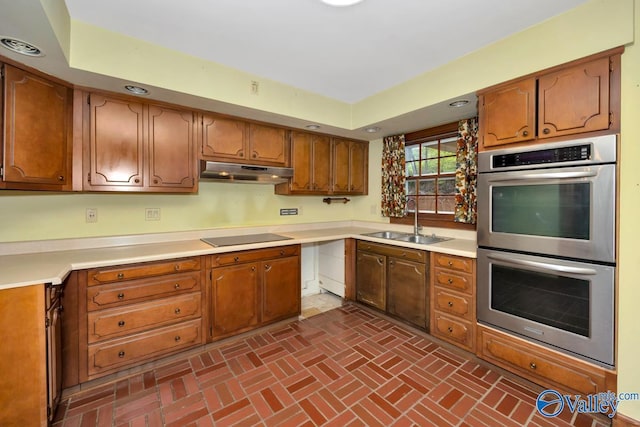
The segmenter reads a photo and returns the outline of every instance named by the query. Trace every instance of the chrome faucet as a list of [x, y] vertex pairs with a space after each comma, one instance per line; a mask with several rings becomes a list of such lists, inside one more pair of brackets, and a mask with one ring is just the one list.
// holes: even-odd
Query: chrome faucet
[[[412, 199], [414, 206], [414, 235], [419, 235], [419, 232], [422, 228], [422, 226], [418, 224], [418, 206], [417, 199], [413, 198], [415, 199]], [[407, 203], [407, 209], [409, 204], [410, 203]]]

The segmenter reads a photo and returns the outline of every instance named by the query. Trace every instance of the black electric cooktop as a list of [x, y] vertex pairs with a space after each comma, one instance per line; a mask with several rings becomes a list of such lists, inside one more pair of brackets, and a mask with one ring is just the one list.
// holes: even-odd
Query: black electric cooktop
[[206, 238], [200, 239], [203, 241], [215, 247], [240, 245], [247, 244], [270, 242], [284, 240], [288, 240], [293, 238], [276, 234], [268, 233], [263, 234], [241, 235], [218, 237]]

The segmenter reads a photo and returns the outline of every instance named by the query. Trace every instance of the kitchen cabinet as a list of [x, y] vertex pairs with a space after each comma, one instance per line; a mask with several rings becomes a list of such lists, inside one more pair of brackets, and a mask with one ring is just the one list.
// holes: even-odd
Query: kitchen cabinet
[[299, 244], [280, 247], [218, 254], [210, 257], [209, 339], [214, 340], [244, 332], [269, 323], [296, 316], [300, 314], [301, 293], [300, 250]]
[[144, 103], [130, 99], [93, 93], [88, 96], [88, 109], [85, 113], [85, 128], [88, 133], [85, 137], [85, 189], [92, 191], [190, 192], [197, 192], [195, 145], [196, 147], [196, 127], [195, 114], [191, 111], [175, 109], [167, 106]]
[[201, 155], [202, 159], [226, 162], [276, 166], [284, 167], [289, 165], [289, 133], [286, 129], [252, 122], [248, 122], [233, 118], [208, 114], [203, 114], [202, 119], [202, 132]]
[[477, 356], [529, 380], [548, 388], [580, 395], [588, 395], [611, 391], [616, 392], [616, 372], [581, 360], [531, 342], [483, 325], [477, 324], [478, 342]]
[[432, 253], [432, 274], [433, 282], [430, 287], [431, 291], [431, 334], [437, 337], [452, 343], [464, 349], [475, 352], [476, 294], [475, 284], [476, 270], [476, 263], [475, 259], [437, 253]]
[[0, 347], [0, 392], [0, 426], [47, 426], [47, 412], [53, 408], [48, 408], [47, 387], [47, 344], [45, 290], [45, 285], [41, 284], [2, 290], [0, 292], [0, 321], [3, 325], [0, 337], [3, 343]]
[[559, 66], [478, 92], [479, 102], [479, 149], [483, 150], [503, 147], [509, 144], [530, 142], [544, 142], [547, 138], [551, 138], [593, 132], [603, 132], [614, 133], [619, 131], [620, 109], [620, 48]]
[[71, 138], [73, 102], [72, 90], [64, 84], [33, 74], [4, 63], [2, 67], [3, 83], [3, 141], [0, 151], [2, 162], [0, 170], [0, 188], [12, 189], [66, 191], [72, 190], [72, 136]]
[[389, 245], [358, 241], [357, 245], [356, 274], [356, 300], [386, 312], [424, 329], [428, 329], [428, 294], [427, 290], [428, 260], [428, 252], [415, 249], [397, 247]]
[[332, 142], [332, 168], [333, 166], [331, 194], [339, 195], [366, 195], [368, 191], [368, 142], [348, 140], [338, 138], [334, 138]]
[[205, 335], [202, 330], [207, 321], [203, 315], [204, 294], [201, 288], [202, 273], [200, 257], [188, 258], [146, 263], [99, 268], [80, 271], [78, 277], [79, 285], [78, 302], [78, 382], [84, 382], [205, 343]]
[[292, 166], [294, 170], [294, 176], [289, 182], [276, 185], [275, 190], [276, 194], [289, 195], [366, 195], [368, 191], [368, 142], [349, 140], [322, 135], [297, 131], [293, 131], [291, 137]]

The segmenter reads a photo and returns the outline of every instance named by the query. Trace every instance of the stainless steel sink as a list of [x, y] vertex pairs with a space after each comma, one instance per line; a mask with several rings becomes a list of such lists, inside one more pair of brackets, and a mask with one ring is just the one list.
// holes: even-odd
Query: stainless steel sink
[[413, 243], [424, 244], [430, 244], [439, 243], [443, 241], [450, 240], [449, 238], [440, 237], [434, 236], [412, 235], [401, 237], [394, 239], [397, 240], [404, 241]]
[[410, 236], [410, 234], [408, 233], [389, 231], [382, 231], [378, 232], [366, 233], [364, 235], [372, 237], [375, 237], [394, 240], [397, 239], [404, 237]]
[[420, 244], [431, 244], [438, 243], [443, 241], [450, 240], [450, 238], [435, 236], [436, 235], [427, 236], [421, 235], [417, 235], [409, 233], [389, 231], [378, 231], [380, 232], [365, 233], [366, 236], [374, 237], [392, 240], [401, 241]]

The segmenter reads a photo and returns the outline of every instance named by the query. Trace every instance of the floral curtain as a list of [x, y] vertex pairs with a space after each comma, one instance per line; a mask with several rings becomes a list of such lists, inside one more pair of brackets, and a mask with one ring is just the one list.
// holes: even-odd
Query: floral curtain
[[456, 192], [456, 204], [454, 218], [455, 222], [474, 224], [476, 223], [477, 209], [476, 193], [477, 179], [477, 146], [478, 124], [477, 118], [460, 120], [458, 130], [459, 136], [457, 142], [456, 177], [455, 176]]
[[383, 216], [392, 217], [401, 217], [405, 216], [406, 196], [405, 183], [406, 179], [405, 172], [405, 140], [404, 135], [396, 135], [383, 138], [382, 167], [382, 196], [381, 207]]

